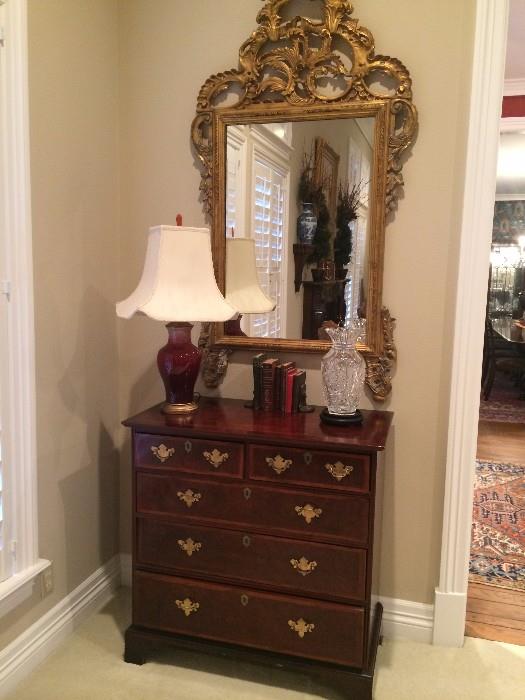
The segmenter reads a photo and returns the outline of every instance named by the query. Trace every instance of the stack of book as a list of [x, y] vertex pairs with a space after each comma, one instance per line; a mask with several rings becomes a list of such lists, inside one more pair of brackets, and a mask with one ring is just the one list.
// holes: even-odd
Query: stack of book
[[263, 352], [253, 357], [254, 400], [253, 398], [253, 410], [274, 411], [285, 413], [297, 413], [306, 403], [306, 370], [297, 369], [294, 362], [282, 362], [276, 358], [268, 358]]

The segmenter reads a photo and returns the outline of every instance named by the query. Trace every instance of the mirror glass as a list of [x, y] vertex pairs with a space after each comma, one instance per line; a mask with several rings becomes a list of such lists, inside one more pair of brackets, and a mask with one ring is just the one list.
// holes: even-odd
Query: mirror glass
[[375, 117], [361, 117], [278, 123], [228, 124], [226, 128], [226, 150], [225, 227], [226, 237], [251, 238], [255, 241], [256, 270], [260, 288], [277, 304], [272, 312], [246, 314], [225, 328], [225, 335], [243, 335], [254, 338], [326, 340], [322, 324], [338, 324], [348, 317], [366, 317], [366, 302], [371, 199], [372, 194], [371, 173], [373, 169]]

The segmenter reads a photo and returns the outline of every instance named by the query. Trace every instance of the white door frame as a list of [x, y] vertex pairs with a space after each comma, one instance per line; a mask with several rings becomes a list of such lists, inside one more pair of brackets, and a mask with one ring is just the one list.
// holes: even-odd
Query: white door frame
[[469, 125], [456, 303], [456, 313], [453, 344], [453, 358], [446, 471], [441, 562], [439, 585], [435, 592], [433, 643], [445, 646], [462, 646], [464, 640], [476, 447], [478, 427], [481, 368], [486, 298], [487, 271], [490, 251], [494, 202], [496, 187], [496, 172], [508, 21], [509, 0], [477, 0]]

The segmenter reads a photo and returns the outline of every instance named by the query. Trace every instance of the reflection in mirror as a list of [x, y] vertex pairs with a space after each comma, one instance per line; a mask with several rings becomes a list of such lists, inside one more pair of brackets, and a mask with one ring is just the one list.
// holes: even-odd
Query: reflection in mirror
[[225, 230], [227, 238], [248, 238], [254, 240], [258, 282], [263, 291], [276, 305], [270, 312], [244, 314], [239, 323], [240, 332], [248, 337], [319, 340], [327, 338], [322, 324], [338, 324], [351, 317], [366, 317], [366, 301], [369, 235], [370, 179], [374, 145], [374, 117], [278, 123], [227, 125]]

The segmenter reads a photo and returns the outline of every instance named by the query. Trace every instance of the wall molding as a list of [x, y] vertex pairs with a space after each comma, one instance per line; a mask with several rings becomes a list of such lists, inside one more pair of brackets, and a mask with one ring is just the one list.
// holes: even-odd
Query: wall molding
[[504, 85], [503, 96], [525, 96], [525, 78], [518, 78], [516, 79], [508, 79], [504, 81]]
[[101, 609], [113, 596], [120, 583], [121, 569], [120, 555], [117, 555], [97, 570], [67, 596], [45, 614], [0, 652], [0, 697], [4, 697], [39, 665], [87, 618]]
[[1, 381], [4, 389], [2, 397], [2, 446], [6, 464], [14, 465], [5, 474], [7, 499], [5, 504], [6, 522], [6, 542], [12, 542], [12, 555], [4, 563], [6, 576], [22, 572], [35, 564], [38, 559], [38, 536], [37, 513], [35, 361], [30, 171], [29, 158], [28, 68], [27, 61], [27, 13], [26, 0], [11, 0], [3, 7], [5, 26], [5, 45], [2, 49], [2, 73], [0, 101], [0, 122], [5, 138], [1, 156], [0, 199], [0, 270], [2, 315], [5, 319], [0, 332], [7, 337], [0, 369]]
[[445, 646], [462, 646], [464, 638], [476, 447], [477, 436], [487, 276], [490, 252], [502, 97], [509, 4], [508, 0], [477, 0], [468, 138], [460, 245], [449, 418], [440, 577], [435, 597], [433, 643]]
[[432, 644], [433, 632], [434, 605], [404, 600], [372, 596], [372, 610], [378, 600], [383, 604], [383, 624], [382, 631], [385, 638], [396, 640], [408, 640], [428, 644]]

